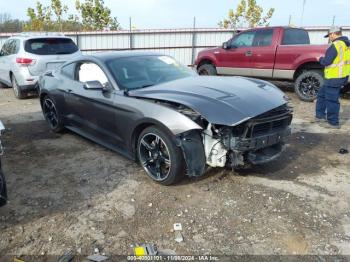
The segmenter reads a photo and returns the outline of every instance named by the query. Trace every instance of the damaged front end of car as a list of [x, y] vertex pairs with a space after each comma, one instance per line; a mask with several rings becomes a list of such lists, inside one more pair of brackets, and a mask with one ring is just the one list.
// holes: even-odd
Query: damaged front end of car
[[228, 167], [233, 169], [238, 167], [267, 163], [277, 158], [284, 150], [286, 141], [291, 134], [292, 109], [286, 103], [284, 105], [249, 119], [244, 119], [239, 123], [233, 126], [216, 125], [208, 122], [193, 110], [179, 106], [178, 111], [186, 115], [203, 128], [203, 130], [193, 130], [177, 135], [178, 145], [182, 148], [187, 166], [187, 174], [190, 176], [200, 176], [204, 173], [206, 165], [212, 167]]

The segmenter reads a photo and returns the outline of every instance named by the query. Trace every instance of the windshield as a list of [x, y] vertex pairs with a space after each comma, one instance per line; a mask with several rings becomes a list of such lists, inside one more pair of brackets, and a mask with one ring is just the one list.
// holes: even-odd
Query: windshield
[[160, 56], [152, 55], [150, 56], [140, 56], [120, 58], [114, 59], [107, 62], [108, 67], [120, 88], [129, 90], [134, 89], [142, 88], [174, 80], [196, 75], [194, 71], [176, 61], [176, 60], [168, 56]]

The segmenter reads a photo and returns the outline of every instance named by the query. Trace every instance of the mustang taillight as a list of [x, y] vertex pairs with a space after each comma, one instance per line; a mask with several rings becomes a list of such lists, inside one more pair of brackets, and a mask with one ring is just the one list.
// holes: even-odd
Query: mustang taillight
[[16, 63], [22, 65], [26, 66], [31, 65], [33, 65], [35, 62], [35, 60], [30, 58], [16, 58]]

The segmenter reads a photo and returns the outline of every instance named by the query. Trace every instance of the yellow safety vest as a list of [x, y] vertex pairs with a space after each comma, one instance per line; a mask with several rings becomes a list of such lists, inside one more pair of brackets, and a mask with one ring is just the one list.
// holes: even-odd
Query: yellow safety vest
[[332, 64], [326, 67], [325, 68], [325, 78], [327, 79], [342, 78], [346, 77], [350, 75], [350, 47], [347, 46], [343, 41], [339, 40], [333, 42], [333, 44], [337, 51], [337, 56], [334, 60]]

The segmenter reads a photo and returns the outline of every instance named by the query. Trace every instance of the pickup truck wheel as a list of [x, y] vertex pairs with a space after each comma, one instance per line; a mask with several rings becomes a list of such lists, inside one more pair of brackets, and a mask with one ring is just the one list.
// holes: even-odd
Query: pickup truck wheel
[[348, 92], [350, 92], [350, 84], [345, 85], [341, 90], [341, 93], [344, 94]]
[[198, 74], [201, 75], [217, 75], [216, 67], [211, 64], [204, 64], [200, 66], [197, 70]]
[[298, 96], [302, 101], [311, 102], [315, 100], [316, 99], [319, 88], [323, 85], [324, 81], [323, 77], [322, 72], [321, 70], [308, 70], [310, 71], [305, 71], [300, 74], [297, 78], [295, 82], [295, 91]]

